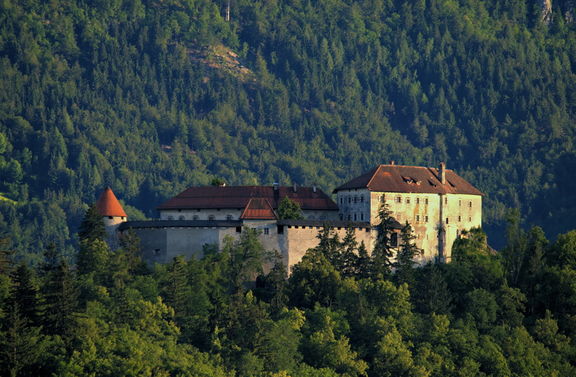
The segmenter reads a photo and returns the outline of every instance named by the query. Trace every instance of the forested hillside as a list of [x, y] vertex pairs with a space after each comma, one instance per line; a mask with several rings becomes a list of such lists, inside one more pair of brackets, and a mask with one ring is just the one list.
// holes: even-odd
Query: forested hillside
[[337, 0], [232, 0], [229, 22], [225, 18], [226, 0], [52, 0], [2, 0], [0, 8], [0, 228], [11, 237], [15, 249], [35, 257], [52, 241], [70, 246], [82, 214], [105, 185], [111, 185], [133, 219], [154, 215], [154, 206], [190, 184], [206, 184], [216, 175], [231, 184], [315, 183], [327, 190], [379, 163], [393, 160], [405, 164], [435, 165], [443, 160], [486, 193], [485, 220], [489, 228], [499, 224], [507, 207], [519, 207], [529, 222], [541, 224], [551, 235], [576, 227], [573, 171], [576, 166], [574, 114], [576, 109], [576, 41], [572, 2], [552, 1], [553, 11], [550, 23], [541, 22], [541, 1], [421, 0], [417, 1]]
[[[43, 253], [43, 261], [34, 270], [23, 263], [13, 264], [4, 244], [0, 241], [0, 377], [85, 376], [113, 377], [126, 376], [245, 377], [525, 377], [576, 376], [576, 316], [576, 230], [562, 235], [550, 245], [540, 228], [535, 227], [525, 234], [514, 217], [508, 228], [508, 245], [498, 254], [487, 247], [485, 234], [476, 228], [454, 244], [452, 263], [414, 268], [413, 258], [417, 253], [409, 224], [402, 231], [397, 261], [390, 260], [390, 228], [383, 224], [375, 251], [368, 257], [364, 244], [356, 242], [353, 229], [341, 240], [328, 228], [320, 233], [318, 247], [309, 250], [287, 280], [283, 263], [276, 264], [270, 273], [260, 276], [262, 261], [275, 259], [258, 241], [257, 231], [246, 227], [238, 241], [225, 240], [222, 252], [207, 252], [202, 260], [177, 257], [169, 264], [145, 266], [139, 258], [137, 245], [129, 235], [122, 242], [122, 248], [111, 252], [103, 239], [106, 231], [94, 208], [82, 225], [76, 267], [72, 269], [58, 248], [51, 246]], [[380, 217], [386, 225], [389, 214]]]

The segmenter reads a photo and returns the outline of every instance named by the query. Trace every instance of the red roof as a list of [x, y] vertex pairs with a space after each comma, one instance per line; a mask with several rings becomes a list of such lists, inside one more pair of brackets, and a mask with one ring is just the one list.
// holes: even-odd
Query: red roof
[[245, 208], [240, 217], [241, 219], [262, 220], [273, 220], [278, 219], [276, 215], [268, 200], [261, 198], [251, 198]]
[[191, 187], [160, 205], [157, 209], [161, 210], [174, 209], [244, 209], [252, 198], [257, 198], [266, 199], [273, 209], [277, 209], [280, 200], [286, 197], [298, 203], [303, 210], [339, 210], [335, 202], [327, 195], [322, 191], [318, 189], [310, 187], [286, 187], [260, 186], [204, 186], [200, 187]]
[[110, 187], [107, 187], [104, 191], [100, 196], [96, 204], [97, 212], [102, 216], [106, 216], [127, 217], [127, 216], [122, 207]]
[[377, 192], [429, 193], [448, 194], [460, 194], [483, 195], [481, 192], [464, 179], [458, 175], [453, 170], [445, 169], [446, 183], [442, 184], [440, 179], [439, 170], [434, 168], [412, 166], [390, 165], [379, 165], [368, 172], [336, 188], [334, 192], [342, 190], [359, 189], [366, 189]]

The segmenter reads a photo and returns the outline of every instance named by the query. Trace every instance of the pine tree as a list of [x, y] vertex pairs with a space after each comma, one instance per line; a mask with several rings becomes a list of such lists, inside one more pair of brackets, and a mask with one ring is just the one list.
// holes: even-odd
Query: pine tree
[[[46, 333], [52, 335], [60, 335], [65, 337], [71, 335], [73, 314], [78, 307], [78, 291], [74, 277], [69, 265], [58, 257], [50, 262], [50, 264], [46, 263], [43, 268], [44, 274], [43, 278], [44, 284], [42, 285], [41, 292], [44, 302], [43, 315], [42, 319]], [[49, 247], [46, 254], [51, 255], [55, 252]], [[46, 260], [51, 260], [47, 257]]]
[[355, 236], [355, 230], [353, 227], [349, 226], [346, 231], [346, 234], [342, 242], [341, 248], [342, 252], [340, 260], [341, 264], [341, 272], [344, 277], [349, 277], [354, 276], [356, 272], [356, 268], [358, 264], [358, 243]]
[[358, 248], [358, 257], [356, 261], [355, 271], [357, 279], [365, 279], [370, 277], [372, 269], [372, 262], [365, 245], [363, 240]]
[[416, 246], [414, 242], [416, 238], [412, 228], [407, 221], [405, 225], [402, 229], [400, 234], [401, 242], [396, 257], [396, 261], [394, 262], [395, 272], [395, 279], [398, 285], [405, 283], [413, 287], [415, 278], [414, 273], [414, 265], [416, 264], [415, 257], [421, 255], [423, 251]]
[[26, 320], [32, 325], [37, 325], [39, 322], [41, 314], [39, 301], [38, 290], [34, 282], [34, 274], [32, 270], [23, 263], [19, 265], [14, 273], [13, 278], [14, 285], [13, 287], [12, 298], [18, 307], [21, 315]]
[[80, 241], [84, 241], [87, 240], [91, 241], [96, 239], [105, 240], [106, 238], [106, 233], [102, 217], [98, 212], [98, 211], [94, 203], [87, 210], [80, 226], [78, 234]]
[[391, 276], [392, 260], [394, 253], [394, 246], [392, 243], [393, 228], [394, 220], [388, 207], [387, 203], [383, 202], [379, 210], [378, 216], [380, 223], [376, 226], [377, 232], [377, 237], [372, 254], [372, 276], [375, 278], [383, 278], [387, 279]]

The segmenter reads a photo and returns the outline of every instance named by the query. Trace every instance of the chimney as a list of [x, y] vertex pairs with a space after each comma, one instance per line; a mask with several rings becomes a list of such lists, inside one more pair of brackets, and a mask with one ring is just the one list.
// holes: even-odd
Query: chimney
[[439, 170], [440, 180], [442, 184], [446, 184], [446, 163], [441, 161]]

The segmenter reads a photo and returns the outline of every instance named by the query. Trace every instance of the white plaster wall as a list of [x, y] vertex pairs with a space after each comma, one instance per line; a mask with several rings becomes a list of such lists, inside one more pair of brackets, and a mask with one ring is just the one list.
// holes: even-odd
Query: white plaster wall
[[[283, 253], [288, 256], [286, 265], [289, 273], [294, 265], [300, 262], [308, 249], [316, 247], [319, 242], [318, 235], [323, 227], [284, 226], [284, 234], [279, 236], [279, 246], [283, 246]], [[356, 228], [355, 231], [356, 240], [359, 244], [363, 241], [369, 253], [371, 253], [373, 246], [373, 233], [369, 227], [367, 232], [365, 228]], [[346, 233], [346, 228], [334, 228], [335, 232], [342, 240]]]

